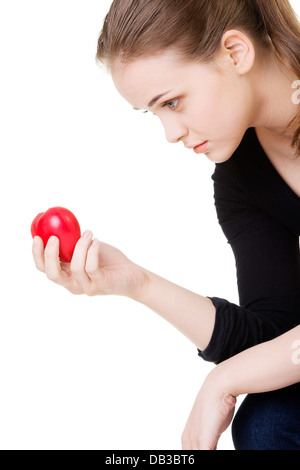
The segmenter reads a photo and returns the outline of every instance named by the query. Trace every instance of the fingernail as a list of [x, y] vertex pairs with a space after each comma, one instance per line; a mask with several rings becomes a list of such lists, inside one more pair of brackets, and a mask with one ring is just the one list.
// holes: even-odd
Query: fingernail
[[92, 237], [92, 233], [88, 230], [84, 232], [82, 236], [87, 239]]
[[56, 244], [56, 237], [52, 236], [51, 236], [48, 241], [48, 243], [51, 247], [52, 246]]
[[98, 243], [98, 240], [96, 239], [94, 239], [92, 245], [94, 247], [96, 247]]
[[35, 246], [38, 245], [39, 242], [38, 237], [34, 237], [33, 241], [33, 245]]

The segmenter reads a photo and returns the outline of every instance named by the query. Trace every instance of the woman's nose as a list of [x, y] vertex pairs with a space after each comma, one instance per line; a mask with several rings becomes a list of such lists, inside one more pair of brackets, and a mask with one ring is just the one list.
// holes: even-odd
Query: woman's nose
[[168, 123], [164, 122], [163, 124], [165, 131], [166, 139], [171, 143], [176, 143], [181, 141], [185, 137], [188, 135], [188, 131], [187, 127], [182, 124], [181, 123], [172, 121]]

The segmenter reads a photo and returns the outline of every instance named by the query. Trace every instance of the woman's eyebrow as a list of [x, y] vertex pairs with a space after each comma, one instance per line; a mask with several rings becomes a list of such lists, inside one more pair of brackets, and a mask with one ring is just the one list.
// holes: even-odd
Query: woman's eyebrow
[[[153, 107], [158, 100], [164, 96], [170, 93], [170, 91], [166, 91], [168, 92], [165, 92], [156, 96], [148, 103], [147, 107], [149, 108]], [[135, 110], [140, 111], [140, 109], [135, 107], [132, 108]]]
[[169, 93], [170, 93], [170, 91], [166, 91], [168, 92], [165, 92], [154, 97], [148, 104], [148, 108], [149, 108], [153, 107], [158, 100]]

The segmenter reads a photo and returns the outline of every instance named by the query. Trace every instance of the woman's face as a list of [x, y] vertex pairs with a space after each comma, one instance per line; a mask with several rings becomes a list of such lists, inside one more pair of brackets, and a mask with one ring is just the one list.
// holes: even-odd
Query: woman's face
[[142, 59], [126, 64], [115, 63], [112, 72], [112, 77], [118, 91], [134, 108], [154, 113], [161, 121], [164, 127], [167, 140], [172, 143], [182, 142], [186, 148], [192, 149], [198, 154], [205, 153], [210, 160], [216, 163], [220, 163], [228, 160], [239, 145], [245, 132], [251, 125], [253, 113], [253, 103], [251, 89], [244, 78], [238, 74], [231, 63], [222, 59], [209, 65], [192, 62], [184, 62], [173, 52], [168, 52], [148, 58]]

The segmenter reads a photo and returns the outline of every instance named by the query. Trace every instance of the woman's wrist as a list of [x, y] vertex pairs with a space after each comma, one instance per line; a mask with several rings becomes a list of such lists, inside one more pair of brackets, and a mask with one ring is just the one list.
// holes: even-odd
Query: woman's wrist
[[127, 297], [135, 301], [140, 303], [144, 303], [144, 299], [147, 297], [147, 293], [149, 289], [150, 279], [149, 272], [145, 269], [140, 266], [135, 265], [134, 274], [134, 278], [132, 283], [133, 285], [131, 289], [128, 293]]
[[162, 283], [167, 281], [156, 274], [149, 271], [142, 267], [138, 266], [139, 276], [139, 280], [131, 298], [136, 301], [142, 304], [151, 308], [153, 303], [156, 303], [157, 297], [162, 288]]
[[212, 390], [214, 390], [215, 394], [220, 397], [225, 397], [229, 396], [236, 397], [240, 394], [237, 393], [238, 388], [237, 386], [236, 379], [233, 375], [231, 370], [227, 365], [227, 361], [218, 365], [209, 373], [204, 382], [203, 386], [208, 387]]

